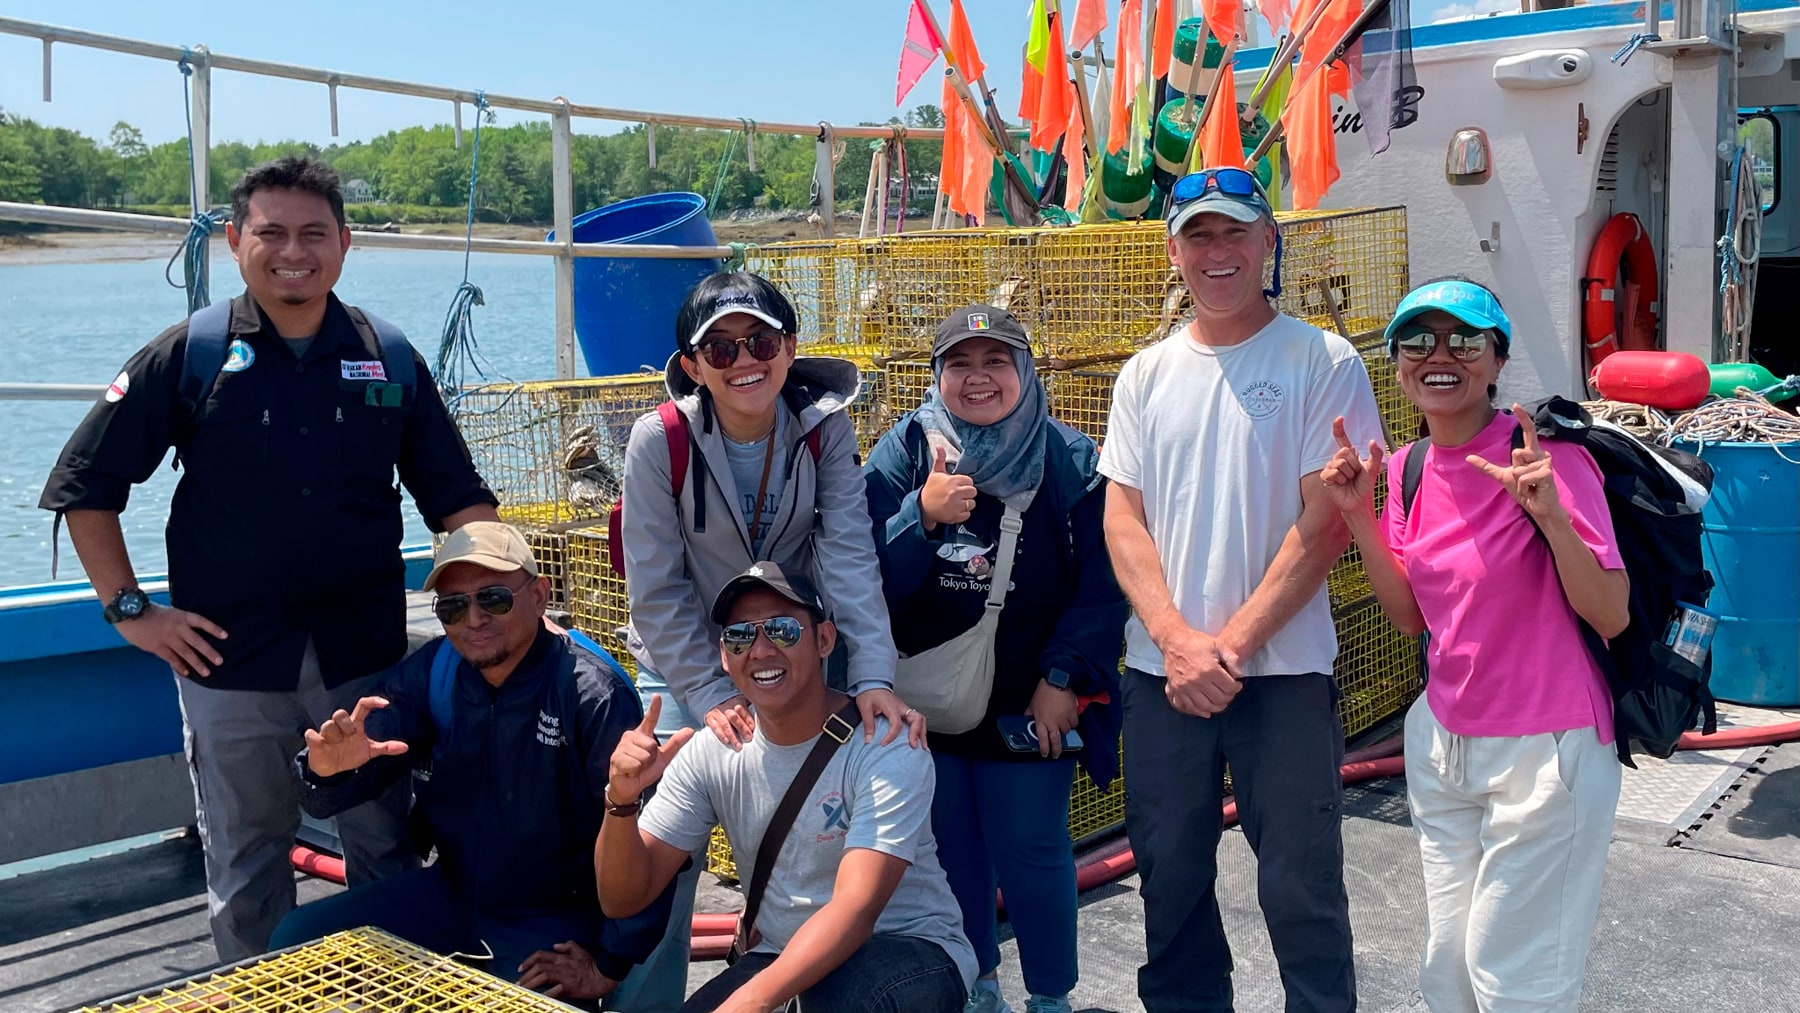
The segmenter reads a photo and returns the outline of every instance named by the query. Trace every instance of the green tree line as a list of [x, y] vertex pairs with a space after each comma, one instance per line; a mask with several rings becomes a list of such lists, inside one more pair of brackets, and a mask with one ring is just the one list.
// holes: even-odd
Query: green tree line
[[[666, 127], [655, 130], [657, 165], [651, 168], [645, 126], [637, 125], [611, 135], [575, 134], [571, 152], [577, 212], [646, 193], [686, 190], [717, 197], [714, 216], [752, 207], [791, 209], [810, 207], [816, 143], [813, 138], [758, 134], [754, 139], [756, 166], [751, 170], [743, 132]], [[135, 126], [119, 121], [104, 140], [0, 112], [0, 200], [94, 208], [156, 208], [183, 214], [190, 196], [190, 163], [185, 139], [149, 146]], [[331, 165], [345, 181], [366, 180], [380, 204], [356, 208], [357, 221], [462, 220], [468, 197], [470, 162], [475, 150], [473, 128], [464, 130], [460, 148], [450, 125], [413, 126], [368, 140], [322, 146], [295, 141], [215, 144], [211, 150], [209, 190], [214, 204], [223, 203], [233, 182], [248, 168], [285, 154], [311, 155]], [[553, 219], [551, 127], [546, 121], [481, 129], [476, 219], [486, 222], [545, 224]], [[836, 169], [835, 201], [861, 204], [873, 155], [869, 141], [849, 139]], [[905, 143], [914, 207], [929, 210], [942, 150], [939, 142], [909, 141]], [[936, 106], [921, 106], [907, 113], [907, 125], [938, 126], [943, 121]]]

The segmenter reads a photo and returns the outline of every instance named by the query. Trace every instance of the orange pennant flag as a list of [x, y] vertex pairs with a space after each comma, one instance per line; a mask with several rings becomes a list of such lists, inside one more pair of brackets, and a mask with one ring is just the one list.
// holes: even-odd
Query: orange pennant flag
[[1327, 4], [1325, 11], [1301, 45], [1299, 64], [1294, 79], [1296, 89], [1301, 87], [1325, 61], [1361, 15], [1363, 7], [1361, 0], [1301, 0], [1294, 13], [1294, 20], [1302, 25], [1319, 3]]
[[1215, 38], [1219, 39], [1221, 45], [1227, 44], [1234, 38], [1242, 39], [1245, 35], [1245, 30], [1242, 5], [1240, 0], [1200, 0], [1201, 13], [1205, 26]]
[[1067, 125], [1071, 108], [1074, 104], [1074, 96], [1068, 70], [1067, 51], [1063, 44], [1063, 31], [1060, 10], [1053, 10], [1049, 20], [1049, 46], [1040, 86], [1039, 105], [1033, 118], [1030, 138], [1032, 146], [1041, 151], [1053, 151], [1057, 140]]
[[1085, 143], [1086, 126], [1078, 103], [1072, 103], [1061, 149], [1066, 166], [1066, 183], [1063, 206], [1071, 212], [1079, 209], [1087, 174], [1087, 157]]
[[1152, 51], [1151, 56], [1152, 76], [1155, 80], [1165, 78], [1172, 61], [1172, 55], [1176, 24], [1174, 0], [1158, 0], [1153, 29]]
[[1349, 71], [1341, 65], [1334, 65], [1323, 73], [1317, 74], [1296, 89], [1281, 119], [1286, 126], [1287, 146], [1295, 210], [1316, 209], [1328, 190], [1340, 177], [1336, 147], [1336, 137], [1331, 120], [1333, 92], [1347, 93], [1349, 89]]
[[1197, 142], [1202, 154], [1202, 163], [1205, 168], [1229, 167], [1246, 168], [1239, 117], [1233, 88], [1232, 65], [1226, 62], [1221, 69], [1220, 83], [1213, 96], [1208, 97], [1208, 104], [1217, 99], [1220, 103], [1219, 108], [1209, 111]]
[[1024, 53], [1018, 115], [1022, 120], [1031, 121], [1035, 119], [1040, 102], [1040, 90], [1044, 79], [1045, 53], [1047, 46], [1047, 13], [1044, 0], [1034, 0], [1030, 13], [1030, 27]]
[[951, 7], [949, 31], [949, 53], [947, 58], [959, 71], [972, 88], [984, 75], [985, 68], [972, 36], [961, 0], [951, 0]]
[[1131, 119], [1127, 111], [1130, 97], [1136, 93], [1138, 80], [1142, 72], [1142, 0], [1124, 0], [1119, 19], [1117, 51], [1109, 108], [1109, 129], [1106, 144], [1106, 152], [1116, 152], [1125, 148], [1130, 137]]
[[963, 195], [960, 203], [966, 213], [974, 217], [977, 225], [985, 224], [985, 217], [994, 169], [995, 154], [975, 128], [971, 116], [965, 114], [963, 125], [965, 131], [961, 144], [964, 161], [962, 183]]
[[951, 210], [955, 211], [961, 195], [961, 179], [963, 175], [963, 158], [960, 146], [964, 110], [947, 74], [942, 85], [941, 107], [944, 132], [939, 179], [939, 189], [946, 197]]
[[1070, 30], [1069, 45], [1071, 50], [1084, 50], [1107, 27], [1106, 0], [1079, 0], [1076, 14]]

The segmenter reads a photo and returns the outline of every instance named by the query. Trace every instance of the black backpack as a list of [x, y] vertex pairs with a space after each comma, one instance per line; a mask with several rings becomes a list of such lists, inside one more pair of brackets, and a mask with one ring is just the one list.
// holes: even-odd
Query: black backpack
[[[1711, 658], [1697, 666], [1664, 644], [1664, 635], [1681, 602], [1704, 606], [1714, 583], [1701, 558], [1701, 512], [1689, 504], [1688, 487], [1673, 473], [1678, 471], [1699, 489], [1711, 491], [1712, 468], [1693, 454], [1648, 444], [1616, 426], [1595, 423], [1578, 403], [1553, 396], [1528, 406], [1540, 438], [1554, 438], [1586, 448], [1600, 469], [1618, 548], [1630, 580], [1629, 627], [1609, 642], [1581, 621], [1582, 636], [1611, 688], [1615, 713], [1615, 744], [1620, 761], [1630, 768], [1632, 751], [1666, 759], [1677, 747], [1680, 737], [1703, 717], [1705, 734], [1716, 731], [1716, 710], [1709, 688]], [[1428, 436], [1413, 444], [1403, 465], [1402, 501], [1409, 513], [1415, 500], [1429, 443]], [[1523, 447], [1523, 432], [1515, 429], [1511, 446]]]

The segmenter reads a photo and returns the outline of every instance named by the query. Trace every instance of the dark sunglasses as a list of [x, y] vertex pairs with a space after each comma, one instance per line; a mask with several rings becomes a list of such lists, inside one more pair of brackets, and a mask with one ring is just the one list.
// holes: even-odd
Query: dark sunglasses
[[708, 338], [702, 341], [695, 350], [715, 369], [727, 369], [738, 360], [740, 346], [748, 350], [753, 359], [764, 362], [774, 359], [782, 350], [787, 335], [778, 330], [766, 329], [741, 339]]
[[516, 592], [511, 588], [500, 584], [480, 589], [472, 593], [437, 596], [433, 601], [433, 611], [440, 622], [446, 626], [458, 625], [467, 618], [472, 603], [489, 615], [498, 617], [507, 615], [514, 608]]
[[1175, 204], [1181, 204], [1197, 199], [1210, 190], [1215, 189], [1229, 196], [1259, 198], [1266, 202], [1259, 183], [1251, 173], [1234, 167], [1220, 167], [1201, 170], [1184, 176], [1175, 182], [1170, 194]]
[[760, 621], [735, 623], [724, 626], [721, 632], [721, 642], [726, 651], [734, 655], [742, 655], [750, 650], [760, 629], [773, 645], [782, 649], [793, 648], [799, 641], [801, 633], [805, 628], [798, 618], [790, 616], [777, 616]]
[[1444, 340], [1451, 355], [1459, 361], [1471, 361], [1480, 357], [1488, 346], [1490, 331], [1473, 328], [1466, 324], [1441, 330], [1415, 324], [1403, 328], [1396, 332], [1395, 345], [1398, 355], [1414, 361], [1427, 359], [1434, 353], [1440, 337]]

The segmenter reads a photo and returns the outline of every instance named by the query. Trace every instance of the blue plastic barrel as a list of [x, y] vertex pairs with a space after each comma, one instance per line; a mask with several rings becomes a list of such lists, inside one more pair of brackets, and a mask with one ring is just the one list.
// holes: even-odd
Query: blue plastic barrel
[[[699, 280], [721, 268], [718, 259], [580, 258], [574, 262], [574, 327], [589, 374], [599, 376], [638, 372], [646, 364], [659, 372], [674, 349], [674, 320], [685, 294]], [[579, 243], [628, 243], [658, 245], [717, 246], [705, 209], [706, 199], [694, 193], [672, 191], [623, 200], [579, 215], [573, 222], [574, 240]]]
[[1774, 445], [1763, 443], [1708, 443], [1698, 450], [1715, 471], [1714, 492], [1703, 514], [1703, 555], [1716, 583], [1706, 607], [1721, 616], [1712, 648], [1711, 692], [1719, 699], [1748, 705], [1789, 707], [1800, 705], [1800, 441]]

